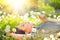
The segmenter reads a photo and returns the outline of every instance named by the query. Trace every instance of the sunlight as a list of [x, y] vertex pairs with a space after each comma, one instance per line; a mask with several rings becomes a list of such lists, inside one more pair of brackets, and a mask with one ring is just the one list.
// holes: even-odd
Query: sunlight
[[12, 7], [14, 12], [18, 12], [20, 10], [24, 10], [24, 6], [26, 5], [27, 1], [28, 0], [7, 0], [8, 4]]

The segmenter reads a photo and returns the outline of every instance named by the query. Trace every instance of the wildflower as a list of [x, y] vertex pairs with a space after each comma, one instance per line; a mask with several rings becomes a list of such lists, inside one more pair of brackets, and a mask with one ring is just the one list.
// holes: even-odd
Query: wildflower
[[4, 12], [4, 16], [6, 13], [7, 12]]
[[36, 29], [34, 28], [32, 28], [32, 32], [36, 32]]
[[59, 38], [58, 40], [60, 40]]
[[4, 18], [4, 15], [2, 15], [2, 18]]
[[28, 15], [28, 13], [23, 16], [24, 18], [24, 20], [28, 20], [29, 13]]
[[1, 25], [0, 28], [1, 30]]
[[51, 19], [49, 16], [48, 19]]
[[0, 23], [2, 19], [0, 15]]
[[50, 36], [51, 40], [55, 40], [54, 35], [51, 34]]
[[21, 19], [24, 19], [23, 16], [20, 16]]
[[11, 30], [14, 32], [16, 32], [16, 29], [14, 28]]
[[30, 11], [30, 14], [33, 14], [34, 12], [35, 11]]
[[57, 19], [60, 19], [60, 16], [58, 16]]
[[58, 35], [56, 36], [60, 36], [60, 32], [56, 34]]
[[44, 40], [50, 40], [50, 38], [45, 37]]
[[38, 12], [36, 13], [39, 15], [42, 13]]
[[33, 14], [31, 17], [35, 19], [36, 18]]
[[52, 16], [55, 18], [56, 18], [56, 15]]
[[43, 34], [45, 31], [43, 28], [42, 30]]
[[52, 34], [51, 33], [50, 38], [54, 38], [54, 35]]
[[8, 32], [10, 32], [10, 27], [11, 26], [7, 25], [4, 31], [7, 33]]
[[17, 16], [12, 16], [12, 18], [15, 18]]
[[8, 19], [8, 16], [6, 16], [6, 19]]
[[45, 11], [42, 11], [43, 14], [45, 14]]
[[31, 37], [31, 33], [26, 35], [29, 37]]
[[51, 16], [51, 14], [48, 15]]
[[2, 11], [0, 11], [0, 14], [2, 14]]

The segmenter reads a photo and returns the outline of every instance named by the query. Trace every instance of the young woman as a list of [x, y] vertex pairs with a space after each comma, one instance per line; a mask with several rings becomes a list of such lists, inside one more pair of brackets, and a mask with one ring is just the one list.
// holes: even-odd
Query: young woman
[[[27, 22], [22, 25], [18, 25], [16, 28], [16, 32], [14, 33], [9, 34], [17, 40], [21, 40], [22, 37], [24, 37], [19, 34], [30, 34], [28, 33], [32, 32], [32, 24], [28, 22]], [[42, 19], [44, 22], [49, 21], [46, 17], [42, 15], [38, 15], [40, 19]]]

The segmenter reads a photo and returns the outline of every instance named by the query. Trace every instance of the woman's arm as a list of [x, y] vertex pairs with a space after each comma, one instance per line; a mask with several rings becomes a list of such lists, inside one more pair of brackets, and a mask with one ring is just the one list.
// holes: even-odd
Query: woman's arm
[[45, 16], [40, 14], [40, 15], [37, 16], [45, 22], [49, 20], [45, 17]]
[[53, 19], [49, 19], [43, 15], [42, 16], [41, 14], [37, 16], [45, 22], [49, 21], [50, 22], [55, 21]]

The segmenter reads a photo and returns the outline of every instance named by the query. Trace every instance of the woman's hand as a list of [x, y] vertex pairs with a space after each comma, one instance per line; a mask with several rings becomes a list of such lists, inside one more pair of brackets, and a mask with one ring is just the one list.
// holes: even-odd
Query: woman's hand
[[49, 21], [45, 16], [40, 14], [40, 15], [37, 16], [45, 22]]

